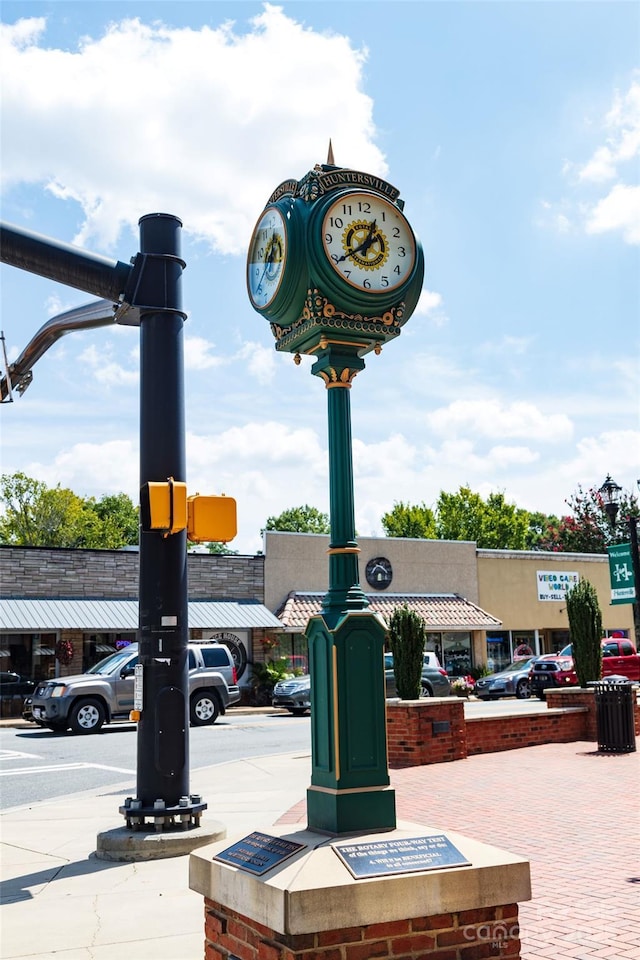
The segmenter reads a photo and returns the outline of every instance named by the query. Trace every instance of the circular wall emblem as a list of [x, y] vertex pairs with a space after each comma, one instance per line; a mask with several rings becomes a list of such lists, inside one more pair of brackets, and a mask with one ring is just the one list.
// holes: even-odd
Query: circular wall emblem
[[365, 570], [366, 579], [368, 584], [375, 589], [382, 590], [387, 588], [391, 583], [393, 574], [391, 565], [388, 559], [380, 557], [370, 560], [367, 564]]
[[228, 647], [233, 659], [237, 674], [239, 680], [246, 670], [247, 662], [247, 655], [245, 647], [240, 638], [236, 634], [225, 632], [215, 633], [212, 638]]

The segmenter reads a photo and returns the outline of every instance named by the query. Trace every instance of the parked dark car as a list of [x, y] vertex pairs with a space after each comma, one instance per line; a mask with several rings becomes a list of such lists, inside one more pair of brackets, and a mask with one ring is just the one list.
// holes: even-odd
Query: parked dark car
[[9, 670], [8, 672], [0, 672], [0, 697], [25, 696], [33, 692], [35, 685], [33, 681]]
[[474, 692], [476, 696], [483, 700], [490, 700], [496, 698], [514, 696], [519, 699], [526, 699], [530, 697], [532, 692], [530, 674], [533, 664], [537, 661], [538, 657], [529, 657], [512, 662], [502, 670], [476, 680]]
[[311, 678], [309, 674], [304, 675], [283, 680], [275, 684], [272, 694], [272, 706], [277, 707], [283, 707], [295, 716], [303, 716], [311, 707]]
[[577, 677], [572, 657], [566, 657], [546, 655], [537, 660], [533, 665], [531, 673], [531, 681], [532, 693], [540, 699], [545, 699], [544, 691], [548, 688], [557, 688], [577, 685]]
[[[421, 697], [448, 697], [451, 692], [451, 684], [448, 674], [439, 664], [434, 653], [425, 653], [423, 657], [423, 665], [421, 677]], [[386, 698], [397, 697], [395, 677], [393, 666], [393, 654], [385, 652], [385, 666]]]
[[[309, 674], [280, 681], [274, 687], [272, 695], [272, 705], [285, 708], [294, 715], [299, 716], [304, 714], [310, 709], [311, 701], [311, 678]], [[451, 691], [450, 680], [443, 668], [439, 666], [437, 659], [433, 653], [425, 653], [422, 674], [422, 696], [449, 696]], [[395, 676], [393, 670], [393, 654], [385, 652], [385, 676], [386, 698], [396, 697]]]

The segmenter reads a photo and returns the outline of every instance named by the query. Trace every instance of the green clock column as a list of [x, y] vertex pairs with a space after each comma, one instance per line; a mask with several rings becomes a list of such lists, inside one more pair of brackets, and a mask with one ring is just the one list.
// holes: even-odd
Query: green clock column
[[364, 830], [390, 830], [396, 827], [395, 792], [390, 788], [387, 759], [384, 654], [385, 627], [377, 616], [367, 611], [368, 601], [360, 586], [355, 524], [350, 405], [350, 387], [355, 376], [365, 365], [353, 346], [329, 343], [317, 356], [311, 372], [324, 380], [328, 391], [328, 413], [331, 537], [329, 551], [329, 586], [320, 615], [311, 618], [306, 631], [314, 690], [311, 713], [312, 757], [311, 785], [307, 793], [308, 828], [333, 834]]

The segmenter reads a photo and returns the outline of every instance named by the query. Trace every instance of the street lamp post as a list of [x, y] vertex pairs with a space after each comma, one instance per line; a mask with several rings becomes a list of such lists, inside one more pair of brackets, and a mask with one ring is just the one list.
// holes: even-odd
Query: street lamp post
[[[640, 604], [639, 600], [640, 582], [640, 558], [638, 548], [638, 540], [637, 529], [638, 517], [630, 515], [622, 520], [628, 525], [635, 587], [635, 600], [633, 604], [633, 618], [636, 649], [640, 651]], [[608, 474], [599, 491], [603, 501], [604, 508], [612, 528], [615, 528], [620, 505], [620, 497], [622, 489]]]

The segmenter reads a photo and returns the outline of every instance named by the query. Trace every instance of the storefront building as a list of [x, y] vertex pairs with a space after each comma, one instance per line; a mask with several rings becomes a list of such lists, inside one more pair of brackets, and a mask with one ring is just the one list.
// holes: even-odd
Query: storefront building
[[[396, 608], [405, 604], [423, 616], [427, 630], [427, 649], [434, 652], [452, 677], [486, 665], [496, 671], [519, 656], [557, 652], [570, 640], [565, 595], [570, 586], [582, 577], [590, 581], [598, 593], [605, 636], [616, 632], [633, 639], [632, 604], [611, 605], [607, 556], [477, 549], [475, 543], [384, 538], [360, 538], [359, 576], [372, 610], [386, 619]], [[138, 550], [76, 550], [0, 546], [0, 668], [35, 680], [81, 672], [136, 637], [138, 622]], [[307, 670], [307, 649], [304, 631], [309, 617], [319, 612], [328, 586], [328, 536], [273, 532], [265, 532], [263, 556], [188, 554], [189, 628], [190, 639], [217, 639], [229, 645], [238, 669], [240, 686], [250, 686], [252, 664], [284, 655], [297, 670]]]
[[[99, 660], [138, 638], [138, 550], [77, 550], [0, 546], [0, 671], [11, 671], [35, 680], [84, 672]], [[263, 604], [264, 558], [197, 554], [188, 554], [189, 639], [217, 639], [231, 647], [241, 687], [249, 685], [254, 654], [262, 658], [265, 638], [278, 632], [281, 624]]]
[[[458, 676], [482, 665], [497, 671], [517, 657], [557, 652], [570, 640], [565, 598], [566, 591], [581, 578], [589, 580], [596, 589], [602, 613], [604, 635], [618, 633], [633, 638], [632, 604], [611, 605], [608, 556], [602, 555], [478, 549], [473, 542], [381, 538], [359, 538], [359, 580], [368, 597], [371, 609], [387, 616], [396, 606], [406, 603], [424, 616], [428, 633], [427, 649], [434, 651], [451, 676]], [[269, 532], [265, 533], [265, 604], [279, 615], [295, 649], [304, 653], [303, 624], [307, 617], [319, 611], [323, 593], [328, 589], [327, 536]]]

